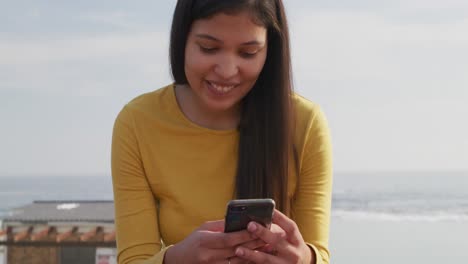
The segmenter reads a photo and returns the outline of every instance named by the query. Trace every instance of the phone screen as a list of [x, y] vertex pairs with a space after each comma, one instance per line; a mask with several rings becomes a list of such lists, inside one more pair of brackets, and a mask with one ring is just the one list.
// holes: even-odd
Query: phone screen
[[246, 199], [242, 200], [233, 200], [228, 203], [226, 216], [225, 219], [225, 232], [233, 232], [242, 230], [246, 229], [249, 222], [254, 221], [261, 224], [266, 227], [270, 227], [275, 204], [272, 199]]

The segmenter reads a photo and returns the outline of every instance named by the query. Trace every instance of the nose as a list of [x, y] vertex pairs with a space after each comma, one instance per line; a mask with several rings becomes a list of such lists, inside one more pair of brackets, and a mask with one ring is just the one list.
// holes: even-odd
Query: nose
[[227, 55], [225, 56], [221, 56], [217, 62], [214, 68], [214, 72], [220, 77], [224, 79], [229, 79], [233, 77], [238, 74], [239, 70], [239, 67], [237, 59], [232, 56]]

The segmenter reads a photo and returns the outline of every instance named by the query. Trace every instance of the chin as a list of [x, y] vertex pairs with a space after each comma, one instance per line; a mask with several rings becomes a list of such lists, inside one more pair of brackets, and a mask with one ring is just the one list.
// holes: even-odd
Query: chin
[[229, 112], [234, 110], [238, 108], [239, 103], [232, 103], [214, 102], [211, 100], [206, 104], [208, 109], [212, 110], [214, 112], [220, 112], [218, 113], [225, 112]]
[[225, 111], [229, 111], [233, 109], [236, 109], [240, 103], [243, 97], [236, 93], [240, 91], [232, 91], [227, 94], [220, 95], [218, 94], [214, 94], [210, 91], [208, 90], [204, 93], [203, 98], [204, 96], [203, 100], [207, 108], [211, 109], [214, 111], [220, 112]]

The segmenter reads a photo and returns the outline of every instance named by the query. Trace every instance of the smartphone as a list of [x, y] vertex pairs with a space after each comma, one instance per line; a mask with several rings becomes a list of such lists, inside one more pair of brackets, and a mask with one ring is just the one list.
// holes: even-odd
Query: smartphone
[[270, 199], [240, 199], [238, 200], [232, 200], [227, 204], [227, 208], [225, 218], [225, 228], [224, 232], [234, 232], [246, 229], [249, 222], [254, 221], [270, 229], [275, 206], [274, 200]]

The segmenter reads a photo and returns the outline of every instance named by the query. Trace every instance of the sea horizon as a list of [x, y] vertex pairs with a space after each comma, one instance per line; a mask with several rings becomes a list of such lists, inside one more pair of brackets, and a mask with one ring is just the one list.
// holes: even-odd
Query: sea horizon
[[[468, 172], [380, 172], [353, 172], [347, 173], [337, 172], [334, 176], [329, 248], [332, 264], [382, 264], [401, 263], [405, 264], [422, 263], [432, 264], [443, 263], [467, 263], [468, 253], [466, 246], [466, 232], [468, 228]], [[64, 177], [0, 177], [0, 217], [7, 215], [12, 208], [31, 203], [36, 200], [112, 200], [112, 184], [110, 176]], [[0, 264], [2, 257], [0, 252]]]
[[[468, 193], [466, 189], [468, 185], [468, 172], [461, 171], [433, 172], [416, 171], [404, 172], [392, 172], [388, 171], [376, 172], [362, 171], [364, 172], [335, 172], [333, 183], [332, 217], [340, 219], [359, 220], [390, 221], [432, 222], [443, 221], [468, 221]], [[12, 209], [39, 200], [113, 200], [111, 175], [98, 174], [100, 175], [34, 176], [0, 176], [0, 217], [6, 215]]]

